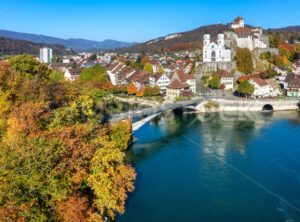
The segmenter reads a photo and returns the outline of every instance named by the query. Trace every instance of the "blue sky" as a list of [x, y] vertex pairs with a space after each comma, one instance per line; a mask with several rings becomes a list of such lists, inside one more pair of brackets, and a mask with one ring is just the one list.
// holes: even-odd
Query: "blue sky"
[[205, 1], [199, 0], [130, 0], [126, 1], [116, 0], [42, 0], [0, 0], [0, 29], [22, 32], [48, 35], [63, 38], [83, 38], [93, 40], [97, 40], [112, 39], [124, 41], [136, 41], [140, 42], [145, 41], [172, 33], [187, 31], [203, 25], [214, 24], [218, 22], [226, 23], [231, 21], [242, 13], [245, 19], [247, 24], [269, 28], [280, 27], [294, 25], [300, 25], [300, 0], [209, 0]]

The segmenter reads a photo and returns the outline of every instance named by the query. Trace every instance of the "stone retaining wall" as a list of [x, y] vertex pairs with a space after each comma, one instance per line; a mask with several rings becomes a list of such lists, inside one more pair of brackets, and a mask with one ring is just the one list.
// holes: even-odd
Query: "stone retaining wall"
[[239, 100], [217, 99], [213, 99], [209, 101], [211, 101], [218, 104], [220, 106], [217, 108], [208, 109], [204, 106], [208, 101], [206, 101], [201, 103], [196, 107], [199, 112], [207, 112], [238, 111], [247, 112], [247, 111], [251, 112], [256, 111], [262, 111], [264, 106], [267, 105], [271, 105], [274, 111], [292, 110], [296, 110], [299, 109], [299, 101], [297, 100], [278, 101], [276, 100]]

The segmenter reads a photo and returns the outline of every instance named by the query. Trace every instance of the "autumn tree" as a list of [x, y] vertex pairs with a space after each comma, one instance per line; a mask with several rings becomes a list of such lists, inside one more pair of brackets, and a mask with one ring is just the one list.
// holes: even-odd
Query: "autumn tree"
[[152, 87], [148, 86], [144, 88], [144, 96], [155, 96], [160, 95], [161, 90], [159, 86], [156, 85]]
[[243, 72], [241, 73], [249, 74], [253, 72], [254, 70], [253, 66], [252, 55], [249, 49], [247, 48], [238, 48], [236, 54], [236, 62], [238, 71]]
[[144, 65], [144, 70], [150, 72], [148, 73], [153, 73], [153, 69], [151, 64], [148, 62]]
[[111, 81], [108, 81], [104, 84], [103, 89], [105, 90], [112, 91], [114, 88], [114, 86]]
[[163, 73], [164, 75], [165, 71], [164, 68], [162, 67], [164, 66], [159, 66], [157, 70], [157, 73]]
[[129, 84], [127, 91], [129, 95], [133, 95], [136, 94], [137, 90], [137, 88], [133, 82]]
[[136, 96], [139, 97], [143, 97], [144, 95], [144, 90], [139, 90], [138, 92], [137, 90]]
[[81, 82], [54, 81], [51, 77], [53, 71], [26, 54], [14, 58], [8, 63], [0, 61], [0, 118], [1, 122], [0, 133], [0, 158], [1, 162], [0, 169], [0, 221], [100, 221], [111, 220], [119, 213], [123, 213], [127, 193], [134, 189], [133, 182], [136, 176], [133, 168], [125, 162], [125, 152], [131, 141], [131, 121], [122, 121], [113, 126], [100, 123], [96, 100], [103, 96], [104, 91], [98, 88], [87, 87]]

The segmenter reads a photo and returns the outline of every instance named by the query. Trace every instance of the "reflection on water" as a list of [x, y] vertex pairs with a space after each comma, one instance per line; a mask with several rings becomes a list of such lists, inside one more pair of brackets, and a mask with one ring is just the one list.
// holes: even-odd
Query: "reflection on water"
[[[134, 166], [138, 174], [136, 182], [136, 191], [129, 197], [126, 208], [126, 213], [118, 218], [117, 221], [254, 221], [300, 221], [300, 213], [295, 209], [300, 208], [300, 136], [300, 117], [299, 112], [249, 113], [218, 113], [175, 115], [172, 111], [158, 116], [135, 133], [136, 141], [132, 148], [128, 153], [128, 159]], [[227, 165], [232, 165], [248, 177], [242, 176]], [[254, 181], [273, 192], [275, 196], [258, 186]], [[276, 195], [280, 196], [284, 201], [280, 201]], [[291, 206], [287, 205], [285, 201], [291, 202]]]

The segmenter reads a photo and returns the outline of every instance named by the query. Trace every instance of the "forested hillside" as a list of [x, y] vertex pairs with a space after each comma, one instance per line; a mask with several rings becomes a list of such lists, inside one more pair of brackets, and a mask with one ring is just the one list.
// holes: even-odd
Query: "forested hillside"
[[3, 37], [0, 36], [0, 55], [17, 55], [21, 54], [26, 53], [34, 55], [39, 55], [39, 49], [43, 47], [49, 47], [53, 49], [53, 54], [56, 55], [67, 55], [74, 54], [74, 51], [67, 48], [61, 45], [52, 44], [36, 43], [24, 40], [19, 40]]

